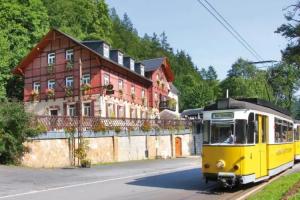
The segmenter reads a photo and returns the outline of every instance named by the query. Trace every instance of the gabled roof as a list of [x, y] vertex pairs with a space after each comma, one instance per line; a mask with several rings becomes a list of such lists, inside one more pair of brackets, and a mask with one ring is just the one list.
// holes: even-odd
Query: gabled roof
[[194, 109], [187, 109], [183, 111], [182, 111], [181, 115], [182, 117], [189, 116], [195, 116], [202, 115], [204, 109], [202, 108], [196, 108]]
[[177, 89], [173, 83], [171, 83], [170, 86], [170, 91], [173, 93], [178, 95], [179, 94], [180, 94], [179, 90]]
[[114, 68], [114, 70], [117, 70], [127, 74], [131, 74], [136, 78], [140, 79], [149, 86], [152, 82], [151, 80], [121, 65], [110, 59], [106, 58], [100, 54], [100, 53], [89, 47], [84, 44], [71, 36], [58, 30], [59, 29], [52, 28], [40, 41], [30, 52], [27, 56], [23, 58], [21, 62], [13, 69], [13, 73], [18, 74], [20, 74], [24, 76], [24, 70], [30, 63], [42, 50], [42, 49], [46, 47], [52, 39], [50, 38], [54, 38], [56, 37], [56, 33], [58, 33], [68, 38], [78, 45], [86, 49], [95, 55], [114, 64], [118, 66], [117, 68]]
[[159, 58], [157, 58], [145, 60], [141, 61], [141, 62], [145, 67], [145, 72], [155, 71], [157, 69], [163, 64], [165, 58], [163, 57]]
[[165, 74], [168, 81], [171, 82], [174, 80], [174, 75], [171, 69], [168, 59], [165, 57], [159, 57], [161, 58], [157, 58], [145, 60], [141, 61], [141, 62], [145, 67], [145, 72], [152, 72], [156, 70], [161, 67], [162, 67], [163, 70]]

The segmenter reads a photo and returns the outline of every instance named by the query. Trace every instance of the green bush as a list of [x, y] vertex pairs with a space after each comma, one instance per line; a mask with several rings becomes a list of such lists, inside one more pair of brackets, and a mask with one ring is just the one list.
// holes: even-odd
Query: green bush
[[29, 114], [25, 112], [23, 104], [15, 102], [1, 102], [0, 107], [0, 164], [18, 164], [22, 156], [25, 151], [25, 148], [23, 144], [28, 138], [28, 137], [32, 137], [37, 135], [45, 131], [45, 127], [40, 124], [35, 122], [33, 117]]

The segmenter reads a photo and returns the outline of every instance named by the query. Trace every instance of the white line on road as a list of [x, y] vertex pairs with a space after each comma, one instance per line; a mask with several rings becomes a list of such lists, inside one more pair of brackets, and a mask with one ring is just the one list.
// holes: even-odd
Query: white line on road
[[146, 177], [150, 175], [157, 174], [161, 174], [171, 172], [182, 171], [180, 170], [194, 169], [200, 166], [194, 166], [184, 167], [172, 169], [165, 170], [152, 172], [144, 173], [128, 176], [121, 177], [108, 179], [90, 182], [81, 183], [77, 184], [63, 186], [59, 187], [55, 187], [41, 190], [36, 190], [23, 193], [14, 194], [5, 196], [1, 196], [0, 199], [10, 198], [15, 197], [33, 194], [41, 193], [51, 191], [59, 190], [64, 189], [77, 187], [95, 184], [107, 182], [112, 181], [127, 179], [131, 178], [142, 177]]

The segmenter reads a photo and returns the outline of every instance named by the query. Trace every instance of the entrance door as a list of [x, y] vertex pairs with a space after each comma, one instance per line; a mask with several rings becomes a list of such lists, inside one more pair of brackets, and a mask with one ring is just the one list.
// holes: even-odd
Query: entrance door
[[259, 136], [258, 145], [260, 161], [260, 177], [263, 177], [267, 175], [267, 158], [266, 141], [268, 133], [268, 118], [267, 116], [257, 115], [258, 129], [258, 138]]
[[176, 157], [181, 157], [182, 155], [182, 139], [180, 137], [176, 137], [175, 140], [175, 153]]

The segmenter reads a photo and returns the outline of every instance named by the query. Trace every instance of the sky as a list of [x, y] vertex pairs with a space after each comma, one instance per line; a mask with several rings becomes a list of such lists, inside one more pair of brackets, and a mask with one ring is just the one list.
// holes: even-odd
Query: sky
[[[200, 68], [206, 68], [211, 65], [215, 67], [220, 80], [224, 79], [232, 64], [240, 57], [253, 61], [257, 61], [254, 57], [223, 28], [199, 3], [195, 0], [106, 0], [110, 8], [114, 7], [121, 17], [126, 12], [129, 16], [134, 26], [138, 31], [139, 35], [142, 36], [146, 33], [151, 34], [155, 32], [159, 34], [165, 31], [168, 37], [168, 41], [173, 48], [185, 50], [192, 58], [193, 62]], [[295, 2], [294, 0], [208, 0], [231, 24], [247, 41], [259, 54], [265, 60], [281, 60], [281, 50], [285, 48], [288, 40], [274, 32], [280, 25], [286, 22], [284, 15], [286, 13], [283, 9]]]

